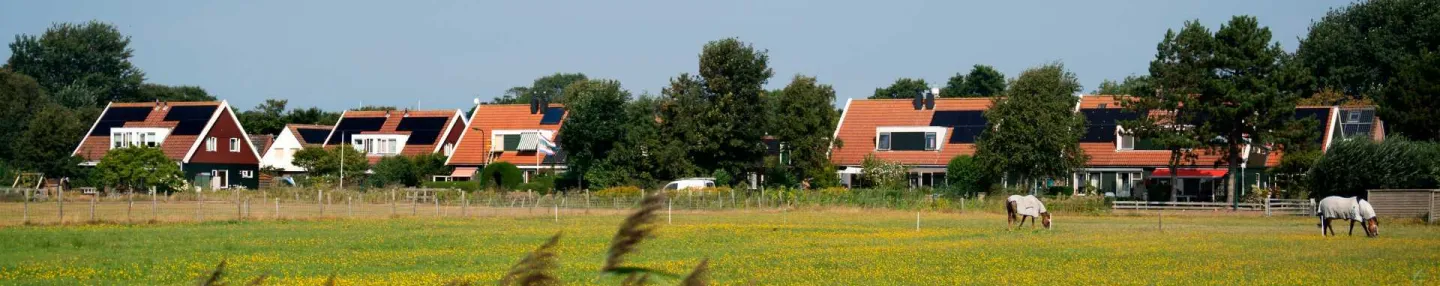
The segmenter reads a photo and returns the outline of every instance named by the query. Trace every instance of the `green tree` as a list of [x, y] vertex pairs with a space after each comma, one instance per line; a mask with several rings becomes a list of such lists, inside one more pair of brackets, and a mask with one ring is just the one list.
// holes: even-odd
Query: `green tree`
[[494, 162], [483, 168], [475, 177], [482, 189], [488, 189], [513, 190], [523, 182], [523, 175], [521, 170], [513, 164], [506, 162]]
[[45, 92], [34, 79], [26, 75], [13, 72], [7, 69], [0, 69], [0, 102], [5, 103], [0, 105], [0, 161], [9, 161], [16, 157], [13, 155], [30, 150], [17, 150], [15, 154], [11, 152], [16, 140], [21, 139], [31, 119], [36, 117], [38, 112], [44, 107], [50, 104]]
[[112, 149], [102, 158], [96, 167], [96, 174], [101, 184], [129, 191], [143, 191], [154, 185], [157, 189], [172, 191], [181, 189], [184, 183], [179, 165], [165, 155], [159, 148], [141, 147], [131, 147]]
[[306, 169], [311, 175], [320, 176], [338, 176], [341, 171], [341, 155], [343, 154], [344, 171], [347, 178], [358, 177], [370, 167], [365, 155], [351, 146], [344, 144], [328, 148], [315, 146], [307, 147], [295, 153], [293, 163], [297, 166]]
[[433, 176], [440, 175], [447, 175], [451, 173], [448, 167], [444, 165], [448, 157], [440, 153], [423, 153], [410, 158], [415, 167], [416, 182], [426, 182], [432, 180]]
[[172, 86], [150, 83], [145, 83], [140, 86], [138, 90], [138, 95], [132, 100], [137, 101], [151, 101], [155, 100], [172, 102], [195, 101], [217, 101], [215, 97], [209, 95], [203, 88], [196, 86]]
[[1420, 54], [1418, 59], [1400, 67], [1397, 75], [1390, 80], [1380, 94], [1380, 104], [1379, 113], [1391, 129], [1403, 136], [1420, 140], [1440, 140], [1440, 102], [1436, 100], [1440, 93], [1440, 50], [1427, 50]]
[[974, 157], [966, 155], [960, 155], [954, 157], [948, 162], [946, 170], [946, 176], [947, 184], [954, 192], [954, 194], [963, 197], [972, 197], [981, 192], [988, 190], [991, 175], [977, 163]]
[[784, 163], [794, 168], [794, 176], [802, 180], [812, 180], [811, 187], [820, 188], [839, 185], [838, 177], [833, 171], [828, 153], [838, 115], [832, 106], [836, 96], [835, 90], [829, 85], [821, 84], [813, 77], [796, 75], [788, 85], [778, 93], [778, 106], [776, 111], [769, 114], [773, 123], [770, 133], [784, 145], [782, 152], [785, 157]]
[[619, 81], [607, 80], [587, 80], [574, 83], [564, 91], [564, 97], [568, 99], [569, 115], [559, 133], [565, 135], [558, 138], [559, 143], [565, 149], [567, 167], [576, 170], [596, 170], [592, 167], [606, 156], [619, 142], [623, 136], [624, 113], [616, 110], [623, 110], [626, 102], [630, 100], [630, 93], [621, 88]]
[[399, 108], [392, 106], [365, 105], [365, 106], [360, 107], [352, 110], [359, 111], [392, 111], [399, 110]]
[[25, 169], [42, 172], [48, 177], [76, 177], [84, 174], [78, 165], [84, 160], [71, 154], [76, 145], [84, 136], [90, 124], [80, 120], [84, 115], [56, 104], [47, 104], [36, 113], [34, 118], [29, 120], [27, 129], [17, 137], [13, 145], [16, 162]]
[[[1237, 16], [1215, 32], [1213, 48], [1203, 81], [1194, 106], [1200, 112], [1209, 116], [1201, 126], [1202, 132], [1222, 136], [1226, 143], [1214, 149], [1221, 149], [1231, 170], [1239, 170], [1245, 143], [1266, 146], [1274, 141], [1273, 131], [1283, 128], [1292, 119], [1298, 98], [1293, 92], [1281, 90], [1283, 60], [1287, 55], [1277, 43], [1272, 42], [1270, 29], [1259, 26], [1256, 18], [1248, 16]], [[1233, 202], [1239, 195], [1233, 187], [1227, 189], [1227, 199]], [[1231, 182], [1239, 181], [1238, 172], [1232, 172]]]
[[930, 89], [929, 85], [922, 79], [900, 78], [886, 88], [877, 88], [874, 93], [869, 99], [913, 99], [916, 94], [922, 93]]
[[[1150, 64], [1148, 77], [1127, 77], [1123, 85], [1115, 87], [1117, 93], [1102, 92], [1101, 94], [1130, 94], [1121, 103], [1122, 108], [1129, 112], [1148, 115], [1119, 122], [1125, 133], [1141, 140], [1146, 140], [1159, 147], [1169, 151], [1167, 166], [1170, 172], [1169, 182], [1178, 182], [1178, 166], [1195, 162], [1199, 155], [1194, 150], [1201, 148], [1210, 135], [1191, 125], [1199, 121], [1197, 110], [1181, 107], [1196, 106], [1196, 97], [1208, 76], [1210, 59], [1213, 42], [1210, 32], [1197, 21], [1187, 21], [1179, 34], [1169, 29], [1158, 46], [1155, 57]], [[1162, 196], [1172, 201], [1179, 195], [1180, 184], [1170, 183], [1169, 196]], [[1151, 197], [1146, 199], [1157, 200], [1162, 198]], [[1159, 192], [1163, 190], [1150, 190], [1147, 195], [1151, 192]]]
[[391, 185], [418, 186], [419, 182], [416, 164], [409, 158], [405, 156], [396, 155], [394, 156], [387, 156], [379, 160], [372, 169], [373, 175], [369, 177], [374, 186], [381, 187]]
[[961, 73], [957, 73], [948, 79], [944, 88], [942, 88], [938, 96], [944, 98], [949, 98], [964, 97], [967, 95], [962, 93], [966, 85], [966, 81], [965, 74]]
[[1002, 94], [1006, 89], [1006, 80], [1004, 74], [987, 65], [975, 65], [966, 77], [964, 83], [958, 91], [958, 97], [988, 97]]
[[285, 111], [288, 100], [280, 99], [268, 99], [251, 110], [241, 112], [238, 117], [241, 123], [249, 134], [278, 134], [284, 127], [287, 123], [285, 120]]
[[285, 114], [283, 121], [288, 124], [304, 124], [327, 125], [333, 125], [337, 123], [340, 116], [339, 112], [331, 112], [320, 109], [316, 107], [312, 107], [304, 109], [292, 109]]
[[987, 131], [978, 139], [976, 160], [990, 174], [1007, 174], [1018, 177], [1025, 186], [1044, 178], [1067, 177], [1075, 169], [1083, 166], [1088, 158], [1079, 147], [1079, 140], [1084, 134], [1084, 118], [1073, 111], [1078, 99], [1073, 94], [1081, 90], [1081, 86], [1073, 73], [1065, 70], [1063, 64], [1053, 63], [1026, 70], [1011, 84], [1004, 97], [995, 97], [992, 107], [983, 114], [987, 120]]
[[587, 76], [582, 73], [557, 73], [550, 75], [541, 77], [536, 79], [530, 87], [519, 86], [508, 89], [503, 95], [492, 100], [492, 103], [501, 104], [529, 104], [532, 98], [537, 97], [544, 99], [551, 103], [567, 103], [564, 92], [567, 87], [574, 83], [587, 80]]
[[676, 179], [682, 175], [693, 175], [695, 168], [686, 157], [686, 145], [680, 140], [661, 140], [662, 125], [657, 121], [657, 114], [661, 100], [647, 95], [642, 95], [623, 106], [622, 136], [613, 149], [591, 170], [576, 170], [586, 174], [586, 180], [598, 187], [629, 186], [642, 186], [653, 185], [659, 180]]
[[1137, 92], [1153, 93], [1153, 90], [1144, 90], [1144, 88], [1150, 86], [1149, 80], [1149, 76], [1128, 76], [1120, 82], [1109, 80], [1103, 80], [1099, 87], [1091, 93], [1099, 95], [1136, 95], [1137, 88], [1143, 89]]
[[64, 23], [55, 24], [39, 37], [31, 35], [19, 35], [9, 46], [13, 53], [5, 65], [14, 71], [31, 76], [47, 91], [57, 92], [73, 85], [83, 86], [93, 91], [94, 99], [78, 99], [74, 102], [92, 102], [98, 105], [111, 101], [140, 101], [136, 96], [145, 74], [129, 62], [134, 51], [128, 47], [129, 37], [123, 35], [112, 25], [96, 21], [82, 24]]
[[683, 168], [678, 175], [700, 175], [723, 169], [732, 174], [743, 174], [762, 166], [764, 150], [762, 139], [767, 122], [764, 118], [766, 107], [764, 85], [774, 73], [768, 66], [768, 57], [765, 51], [758, 50], [732, 37], [707, 43], [702, 50], [699, 63], [700, 77], [684, 74], [672, 79], [670, 85], [661, 92], [664, 98], [659, 108], [662, 140], [667, 140], [666, 146], [683, 147], [689, 160], [666, 163], [666, 167]]
[[[1307, 36], [1301, 39], [1295, 59], [1310, 71], [1316, 82], [1306, 94], [1325, 88], [1335, 88], [1342, 94], [1356, 98], [1375, 97], [1401, 73], [1402, 67], [1418, 61], [1425, 50], [1435, 51], [1440, 45], [1440, 19], [1440, 6], [1428, 0], [1387, 0], [1383, 1], [1360, 1], [1343, 8], [1333, 9], [1318, 21], [1312, 23]], [[1434, 82], [1440, 79], [1428, 78], [1419, 80]], [[1387, 125], [1394, 127], [1387, 117]]]

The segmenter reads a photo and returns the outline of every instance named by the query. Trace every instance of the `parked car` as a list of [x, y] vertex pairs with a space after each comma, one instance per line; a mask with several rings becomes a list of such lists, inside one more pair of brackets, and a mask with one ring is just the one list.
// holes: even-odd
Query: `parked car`
[[685, 178], [670, 182], [661, 189], [666, 191], [673, 190], [681, 190], [695, 188], [697, 189], [702, 188], [712, 188], [716, 186], [714, 178]]

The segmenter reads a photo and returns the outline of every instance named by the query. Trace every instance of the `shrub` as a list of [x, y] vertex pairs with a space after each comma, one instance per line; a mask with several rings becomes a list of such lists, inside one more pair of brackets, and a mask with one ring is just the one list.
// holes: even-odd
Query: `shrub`
[[862, 162], [862, 176], [877, 187], [882, 188], [899, 189], [907, 187], [907, 171], [905, 167], [899, 163], [882, 159], [877, 157], [872, 154], [868, 154]]
[[734, 183], [733, 179], [730, 173], [723, 169], [716, 169], [712, 174], [712, 176], [715, 180], [716, 184], [726, 186], [730, 185]]
[[847, 188], [841, 187], [829, 187], [827, 188], [819, 189], [819, 193], [823, 195], [830, 196], [846, 196], [851, 194], [851, 190]]
[[964, 155], [953, 157], [948, 163], [947, 168], [946, 178], [950, 190], [956, 195], [963, 197], [972, 197], [978, 193], [985, 190], [988, 185], [988, 176], [984, 174], [983, 170], [976, 162], [973, 157]]
[[372, 167], [373, 174], [370, 178], [372, 182], [371, 186], [381, 187], [393, 185], [417, 186], [419, 183], [416, 167], [414, 163], [410, 158], [398, 155], [384, 157]]
[[1440, 170], [1440, 150], [1435, 143], [1410, 141], [1396, 136], [1379, 143], [1367, 140], [1350, 140], [1338, 142], [1324, 155], [1318, 160], [1308, 174], [1309, 188], [1313, 196], [1318, 198], [1332, 195], [1347, 196], [1365, 196], [1367, 189], [1429, 189], [1437, 187], [1437, 170]]
[[1155, 183], [1157, 184], [1152, 184], [1146, 187], [1146, 191], [1148, 196], [1148, 201], [1170, 201], [1171, 192], [1172, 192], [1170, 183]]
[[1074, 196], [1074, 191], [1071, 187], [1065, 186], [1051, 186], [1053, 187], [1048, 187], [1046, 191], [1046, 195], [1051, 196]]
[[641, 193], [641, 189], [633, 186], [617, 186], [603, 189], [593, 194], [598, 197], [608, 198], [621, 197], [639, 197]]
[[479, 175], [474, 177], [482, 188], [497, 188], [505, 190], [511, 190], [516, 188], [523, 180], [523, 175], [520, 169], [511, 163], [505, 162], [496, 162], [488, 165], [480, 171]]

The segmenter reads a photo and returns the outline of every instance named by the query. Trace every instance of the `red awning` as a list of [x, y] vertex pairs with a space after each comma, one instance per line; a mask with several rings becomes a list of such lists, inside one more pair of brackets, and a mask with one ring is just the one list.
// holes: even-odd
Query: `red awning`
[[[1213, 178], [1222, 177], [1226, 175], [1229, 171], [1222, 169], [1177, 169], [1177, 177], [1190, 178]], [[1172, 172], [1167, 168], [1159, 168], [1152, 172], [1151, 177], [1154, 178], [1168, 178]]]
[[476, 167], [455, 167], [455, 168], [451, 175], [453, 177], [461, 177], [468, 178], [472, 176], [478, 168]]

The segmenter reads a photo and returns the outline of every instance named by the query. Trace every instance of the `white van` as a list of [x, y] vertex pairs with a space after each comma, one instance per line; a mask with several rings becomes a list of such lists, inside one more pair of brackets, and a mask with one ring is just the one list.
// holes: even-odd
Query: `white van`
[[714, 178], [684, 178], [669, 183], [662, 188], [662, 190], [677, 190], [707, 188], [712, 188], [716, 186]]

